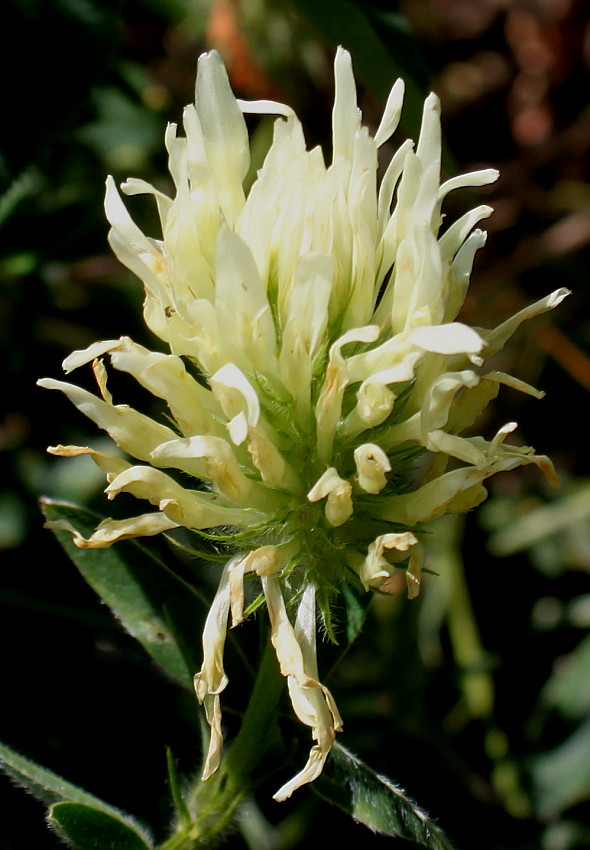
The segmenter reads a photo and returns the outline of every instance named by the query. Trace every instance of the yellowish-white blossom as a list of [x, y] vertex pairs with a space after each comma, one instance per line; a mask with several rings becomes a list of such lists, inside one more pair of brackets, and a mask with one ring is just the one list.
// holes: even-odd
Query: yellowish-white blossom
[[[134, 223], [112, 179], [107, 181], [106, 206], [113, 252], [145, 285], [144, 318], [167, 351], [150, 351], [126, 337], [96, 343], [65, 358], [65, 372], [92, 362], [99, 394], [49, 378], [38, 383], [61, 391], [133, 460], [83, 447], [59, 446], [49, 450], [62, 456], [89, 455], [106, 475], [109, 500], [123, 491], [150, 503], [154, 510], [126, 520], [104, 520], [88, 540], [66, 522], [57, 526], [71, 532], [77, 546], [102, 548], [125, 538], [152, 535], [179, 527], [218, 535], [228, 546], [228, 558], [203, 633], [203, 664], [194, 685], [212, 731], [203, 778], [219, 767], [223, 745], [220, 695], [228, 684], [222, 661], [228, 624], [238, 625], [245, 615], [245, 583], [258, 582], [266, 601], [272, 642], [297, 718], [312, 729], [313, 745], [306, 765], [275, 794], [280, 800], [319, 775], [342, 723], [330, 691], [320, 682], [316, 657], [316, 618], [320, 615], [330, 633], [330, 597], [344, 581], [360, 582], [366, 590], [387, 584], [396, 569], [406, 570], [410, 597], [418, 593], [423, 559], [422, 530], [443, 514], [470, 510], [486, 497], [485, 480], [495, 473], [532, 463], [553, 477], [551, 461], [507, 440], [515, 426], [509, 422], [495, 437], [461, 436], [504, 384], [540, 396], [535, 389], [499, 371], [486, 372], [485, 360], [500, 349], [522, 322], [556, 306], [568, 294], [562, 288], [491, 330], [472, 328], [458, 320], [476, 252], [486, 241], [477, 224], [492, 212], [483, 204], [441, 230], [444, 197], [458, 187], [478, 187], [496, 180], [496, 170], [486, 169], [440, 182], [440, 104], [433, 93], [426, 99], [418, 143], [401, 143], [378, 182], [378, 150], [396, 131], [402, 107], [403, 82], [395, 83], [374, 136], [362, 125], [349, 53], [339, 48], [336, 57], [332, 161], [327, 165], [320, 147], [308, 151], [298, 117], [282, 103], [236, 101], [220, 57], [213, 51], [199, 59], [195, 104], [184, 109], [184, 136], [171, 124], [165, 135], [174, 190], [171, 198], [141, 180], [130, 179], [121, 186], [125, 195], [153, 194], [160, 216], [162, 238], [147, 237]], [[113, 369], [126, 372], [169, 407], [166, 424], [114, 401], [107, 386], [106, 355]], [[251, 159], [244, 113], [276, 115], [272, 145], [247, 196], [242, 186]]]

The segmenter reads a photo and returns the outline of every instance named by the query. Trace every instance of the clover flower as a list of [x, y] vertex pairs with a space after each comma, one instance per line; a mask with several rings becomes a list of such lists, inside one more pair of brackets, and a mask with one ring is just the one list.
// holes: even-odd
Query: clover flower
[[[320, 147], [307, 151], [300, 122], [290, 107], [269, 101], [243, 102], [234, 98], [221, 58], [214, 52], [199, 57], [195, 103], [184, 111], [184, 138], [170, 125], [165, 137], [175, 194], [171, 199], [142, 180], [130, 179], [121, 186], [126, 195], [152, 194], [157, 202], [163, 239], [148, 238], [133, 222], [111, 178], [107, 181], [106, 208], [113, 251], [145, 284], [144, 321], [171, 353], [152, 352], [125, 337], [96, 343], [65, 358], [66, 373], [91, 361], [101, 396], [68, 383], [44, 378], [40, 386], [60, 390], [133, 460], [83, 447], [59, 446], [48, 450], [62, 456], [89, 454], [106, 476], [109, 500], [124, 492], [149, 502], [156, 509], [125, 520], [105, 519], [87, 540], [64, 520], [52, 525], [70, 531], [77, 546], [103, 548], [125, 538], [153, 535], [179, 527], [216, 536], [228, 545], [228, 557], [203, 632], [203, 664], [194, 684], [212, 732], [203, 779], [219, 767], [223, 746], [220, 695], [228, 683], [222, 660], [228, 624], [239, 625], [246, 610], [246, 579], [260, 582], [269, 617], [272, 643], [298, 719], [312, 729], [314, 744], [304, 768], [274, 795], [279, 801], [319, 775], [342, 722], [330, 691], [319, 680], [316, 656], [316, 622], [319, 615], [329, 636], [334, 634], [329, 609], [343, 582], [360, 580], [365, 589], [385, 587], [396, 571], [405, 570], [410, 597], [418, 594], [423, 558], [423, 529], [443, 514], [466, 512], [486, 498], [485, 480], [498, 472], [533, 463], [553, 477], [550, 460], [506, 441], [516, 424], [505, 425], [492, 440], [462, 435], [504, 383], [540, 398], [541, 392], [503, 373], [481, 368], [524, 321], [557, 305], [568, 292], [562, 289], [523, 310], [493, 330], [474, 329], [456, 320], [465, 296], [475, 254], [486, 238], [476, 225], [493, 211], [481, 205], [440, 232], [444, 197], [457, 187], [481, 186], [497, 179], [491, 168], [440, 182], [440, 102], [432, 93], [425, 102], [418, 145], [407, 140], [396, 150], [378, 185], [378, 150], [397, 130], [403, 99], [403, 81], [394, 84], [374, 138], [361, 123], [349, 53], [340, 48], [336, 54], [332, 162], [327, 167]], [[103, 356], [168, 405], [170, 424], [163, 424], [111, 399]], [[247, 197], [242, 184], [249, 166], [249, 140], [243, 113], [276, 114], [272, 144]]]

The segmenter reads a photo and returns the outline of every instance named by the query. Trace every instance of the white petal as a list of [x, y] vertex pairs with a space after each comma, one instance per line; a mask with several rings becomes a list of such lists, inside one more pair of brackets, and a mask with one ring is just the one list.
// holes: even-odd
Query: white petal
[[352, 495], [352, 485], [347, 481], [341, 478], [334, 467], [330, 467], [323, 474], [307, 494], [307, 500], [313, 503], [327, 497], [326, 508], [326, 517], [331, 526], [339, 526], [345, 523], [353, 513]]
[[481, 220], [490, 216], [493, 212], [493, 208], [486, 205], [482, 205], [467, 213], [450, 226], [439, 241], [439, 246], [442, 260], [448, 262], [452, 260], [469, 234], [477, 223]]
[[271, 115], [276, 114], [288, 118], [295, 117], [295, 113], [293, 109], [287, 105], [279, 102], [268, 100], [245, 101], [247, 100], [237, 99], [237, 103], [243, 113], [250, 114], [254, 114]]
[[439, 199], [443, 199], [449, 193], [459, 188], [470, 187], [480, 187], [495, 182], [499, 176], [499, 170], [492, 168], [488, 168], [455, 176], [442, 184], [439, 190]]
[[391, 471], [391, 465], [387, 456], [383, 450], [377, 445], [372, 443], [367, 443], [357, 447], [354, 451], [354, 459], [356, 465], [359, 485], [365, 492], [374, 494], [378, 493], [386, 486], [387, 480], [384, 474]]
[[410, 336], [410, 342], [424, 350], [447, 355], [464, 353], [469, 354], [475, 354], [480, 352], [485, 344], [482, 337], [474, 330], [465, 324], [454, 322], [445, 324], [421, 327], [415, 329]]
[[77, 386], [51, 379], [41, 379], [36, 383], [44, 388], [61, 390], [79, 410], [91, 419], [101, 428], [106, 430], [119, 447], [140, 460], [148, 461], [154, 448], [161, 443], [176, 438], [176, 433], [126, 405], [112, 405]]
[[400, 533], [390, 533], [379, 536], [369, 545], [367, 555], [360, 567], [359, 576], [365, 589], [368, 590], [372, 587], [378, 587], [392, 575], [393, 562], [383, 558], [384, 551], [397, 552], [404, 556], [407, 551], [418, 543], [417, 537], [409, 531]]
[[350, 330], [344, 334], [331, 345], [329, 356], [329, 360], [325, 373], [324, 381], [315, 410], [317, 425], [317, 432], [318, 454], [321, 461], [328, 463], [331, 455], [336, 428], [341, 416], [341, 407], [344, 391], [349, 381], [345, 361], [340, 350], [346, 345], [353, 342], [373, 342], [378, 338], [380, 331], [378, 326], [371, 325]]
[[388, 97], [384, 112], [379, 126], [375, 134], [374, 139], [375, 144], [378, 148], [391, 137], [397, 128], [400, 120], [404, 97], [405, 85], [403, 79], [398, 79], [393, 86]]
[[301, 722], [312, 727], [313, 737], [317, 742], [312, 749], [307, 763], [303, 769], [274, 795], [274, 799], [281, 801], [287, 798], [301, 785], [314, 780], [320, 774], [335, 737], [335, 732], [343, 725], [330, 693], [312, 674], [317, 674], [315, 655], [315, 638], [310, 632], [315, 630], [315, 613], [314, 590], [309, 588], [304, 592], [299, 608], [295, 630], [289, 620], [280, 587], [276, 578], [271, 576], [262, 579], [272, 630], [271, 639], [276, 652], [282, 675], [287, 677], [290, 696], [294, 710]]
[[63, 369], [66, 374], [81, 366], [93, 361], [95, 359], [100, 357], [120, 344], [120, 340], [108, 340], [95, 342], [85, 349], [81, 350], [76, 350], [66, 357], [62, 364]]
[[356, 88], [350, 54], [342, 48], [338, 47], [334, 63], [335, 85], [335, 96], [332, 116], [333, 138], [333, 156], [334, 160], [341, 157], [350, 162], [352, 161], [355, 136], [360, 127], [360, 112], [357, 107], [356, 94]]
[[214, 494], [186, 489], [160, 470], [149, 467], [134, 466], [116, 476], [105, 490], [110, 499], [122, 492], [127, 492], [141, 499], [145, 499], [165, 513], [171, 520], [189, 529], [205, 529], [223, 525], [248, 525], [262, 520], [265, 515], [243, 508], [231, 508], [218, 503]]
[[493, 330], [482, 330], [481, 334], [485, 341], [485, 358], [489, 357], [503, 348], [505, 344], [523, 322], [558, 306], [571, 292], [565, 288], [560, 288], [544, 298], [526, 307]]
[[219, 323], [224, 326], [225, 343], [233, 361], [239, 366], [267, 371], [277, 371], [272, 367], [276, 361], [276, 334], [269, 304], [263, 283], [249, 248], [240, 237], [223, 226], [218, 236], [215, 259], [216, 267], [216, 287], [215, 306]]
[[441, 143], [440, 113], [441, 109], [439, 99], [435, 93], [430, 93], [424, 103], [422, 121], [416, 153], [419, 160], [426, 166], [435, 165], [437, 175], [440, 171]]
[[158, 446], [152, 453], [153, 459], [157, 461], [179, 461], [178, 467], [183, 468], [184, 459], [201, 458], [206, 458], [205, 473], [207, 478], [213, 481], [216, 487], [223, 496], [240, 505], [247, 505], [252, 494], [253, 484], [242, 471], [229, 443], [222, 438], [211, 436], [195, 436], [188, 438], [176, 439]]
[[[260, 417], [260, 404], [256, 392], [242, 371], [234, 363], [228, 363], [211, 376], [210, 383], [213, 391], [228, 419], [235, 419], [238, 415], [244, 417], [247, 427], [257, 425]], [[237, 446], [245, 439], [246, 433], [239, 442], [232, 438]]]
[[241, 556], [236, 556], [228, 562], [224, 568], [217, 591], [207, 616], [202, 636], [203, 652], [203, 662], [200, 672], [195, 676], [194, 685], [197, 697], [200, 703], [204, 704], [207, 721], [210, 727], [210, 741], [202, 776], [203, 781], [216, 771], [220, 764], [223, 742], [221, 723], [221, 713], [219, 695], [227, 685], [228, 680], [223, 667], [223, 657], [230, 606], [230, 572], [235, 562], [239, 560]]
[[229, 221], [234, 221], [242, 208], [244, 201], [242, 182], [247, 172], [249, 164], [249, 143], [246, 125], [241, 111], [231, 90], [225, 67], [219, 55], [215, 50], [199, 56], [196, 85], [196, 107], [202, 127], [205, 144], [210, 165], [216, 179], [222, 208]]

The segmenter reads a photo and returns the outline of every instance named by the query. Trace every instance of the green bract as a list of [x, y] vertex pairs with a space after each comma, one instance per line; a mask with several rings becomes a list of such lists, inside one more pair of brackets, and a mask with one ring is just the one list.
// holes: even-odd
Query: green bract
[[[314, 741], [306, 766], [274, 795], [279, 801], [319, 775], [342, 722], [330, 691], [319, 681], [316, 657], [316, 608], [330, 633], [330, 600], [349, 576], [369, 588], [386, 586], [396, 568], [405, 567], [410, 595], [418, 593], [422, 560], [421, 532], [429, 522], [447, 513], [467, 511], [487, 496], [482, 482], [497, 472], [532, 463], [553, 475], [548, 459], [504, 441], [516, 425], [506, 424], [492, 440], [460, 436], [504, 383], [538, 396], [539, 392], [505, 374], [482, 370], [485, 359], [500, 349], [522, 321], [557, 305], [567, 293], [561, 289], [492, 330], [475, 330], [456, 320], [467, 290], [475, 252], [485, 243], [485, 234], [474, 226], [492, 210], [480, 205], [438, 234], [444, 197], [456, 187], [479, 186], [497, 179], [492, 168], [440, 183], [440, 102], [433, 94], [426, 99], [418, 146], [407, 141], [395, 152], [378, 187], [376, 154], [397, 128], [403, 100], [403, 82], [395, 83], [374, 137], [362, 126], [349, 53], [341, 49], [336, 53], [332, 164], [326, 166], [320, 148], [307, 151], [301, 125], [290, 107], [267, 101], [248, 103], [234, 99], [220, 56], [213, 52], [199, 58], [195, 103], [184, 112], [184, 139], [170, 126], [165, 137], [176, 194], [173, 200], [139, 179], [129, 179], [122, 187], [125, 194], [153, 194], [159, 209], [163, 240], [147, 238], [131, 219], [111, 179], [107, 186], [106, 208], [114, 253], [144, 281], [146, 325], [169, 347], [170, 354], [151, 352], [127, 338], [99, 342], [66, 358], [66, 372], [92, 361], [101, 397], [68, 383], [43, 378], [40, 385], [62, 391], [134, 461], [84, 447], [60, 446], [49, 450], [61, 456], [89, 454], [106, 475], [109, 499], [124, 491], [149, 502], [156, 510], [125, 520], [105, 520], [87, 540], [65, 519], [52, 525], [72, 532], [77, 547], [106, 547], [119, 540], [183, 527], [218, 535], [230, 550], [203, 634], [204, 659], [194, 685], [212, 731], [204, 779], [219, 767], [222, 749], [220, 695], [227, 683], [222, 657], [228, 624], [238, 625], [245, 614], [244, 575], [260, 582], [270, 617], [271, 637], [297, 718], [312, 728]], [[111, 398], [101, 357], [108, 354], [113, 368], [126, 372], [167, 404], [176, 427], [159, 423]], [[241, 187], [249, 166], [249, 143], [243, 113], [277, 114], [272, 145], [247, 197]], [[179, 470], [210, 486], [192, 489], [164, 469]]]

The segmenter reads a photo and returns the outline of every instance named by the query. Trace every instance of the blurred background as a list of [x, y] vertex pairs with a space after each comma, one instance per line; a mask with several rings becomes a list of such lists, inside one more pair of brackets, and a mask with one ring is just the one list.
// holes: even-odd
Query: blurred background
[[[590, 8], [584, 0], [200, 0], [4, 0], [3, 27], [10, 48], [1, 51], [4, 125], [0, 146], [0, 345], [4, 387], [0, 407], [0, 635], [3, 693], [0, 703], [0, 736], [8, 745], [154, 825], [161, 841], [169, 813], [164, 746], [171, 746], [182, 773], [193, 771], [201, 756], [193, 699], [162, 677], [89, 589], [43, 526], [37, 500], [42, 493], [106, 511], [101, 474], [45, 455], [47, 444], [101, 444], [96, 432], [60, 395], [35, 388], [38, 376], [61, 376], [61, 361], [72, 349], [124, 334], [154, 348], [141, 319], [142, 286], [109, 253], [102, 203], [105, 176], [137, 176], [168, 189], [163, 134], [167, 121], [180, 121], [183, 106], [192, 100], [197, 55], [214, 46], [223, 54], [237, 96], [282, 99], [299, 111], [310, 143], [329, 147], [333, 52], [340, 43], [352, 52], [366, 124], [376, 126], [385, 97], [397, 75], [408, 83], [402, 133], [416, 137], [423, 95], [431, 88], [442, 97], [446, 176], [485, 165], [500, 168], [500, 180], [484, 190], [458, 192], [446, 209], [451, 219], [475, 203], [491, 203], [496, 212], [486, 223], [489, 241], [477, 259], [463, 320], [487, 328], [562, 285], [574, 293], [558, 310], [523, 327], [495, 365], [546, 391], [540, 402], [504, 387], [482, 429], [490, 434], [510, 419], [519, 421], [518, 439], [553, 457], [563, 485], [555, 492], [529, 467], [491, 480], [489, 500], [476, 512], [441, 524], [431, 565], [434, 571], [419, 601], [377, 598], [360, 640], [330, 681], [346, 723], [342, 742], [417, 798], [462, 850], [579, 850], [590, 847], [590, 456], [587, 449], [590, 381], [590, 101]], [[263, 809], [227, 839], [228, 847], [282, 850], [323, 845], [319, 830], [381, 848], [387, 841], [350, 822], [306, 788], [287, 804], [271, 803], [272, 786], [259, 797]], [[5, 850], [61, 847], [45, 826], [42, 807], [1, 777], [0, 846]], [[260, 160], [269, 141], [269, 123], [253, 125], [255, 156]], [[157, 235], [149, 202], [132, 207], [141, 224]], [[264, 816], [272, 825], [272, 844], [264, 845], [252, 824]]]

